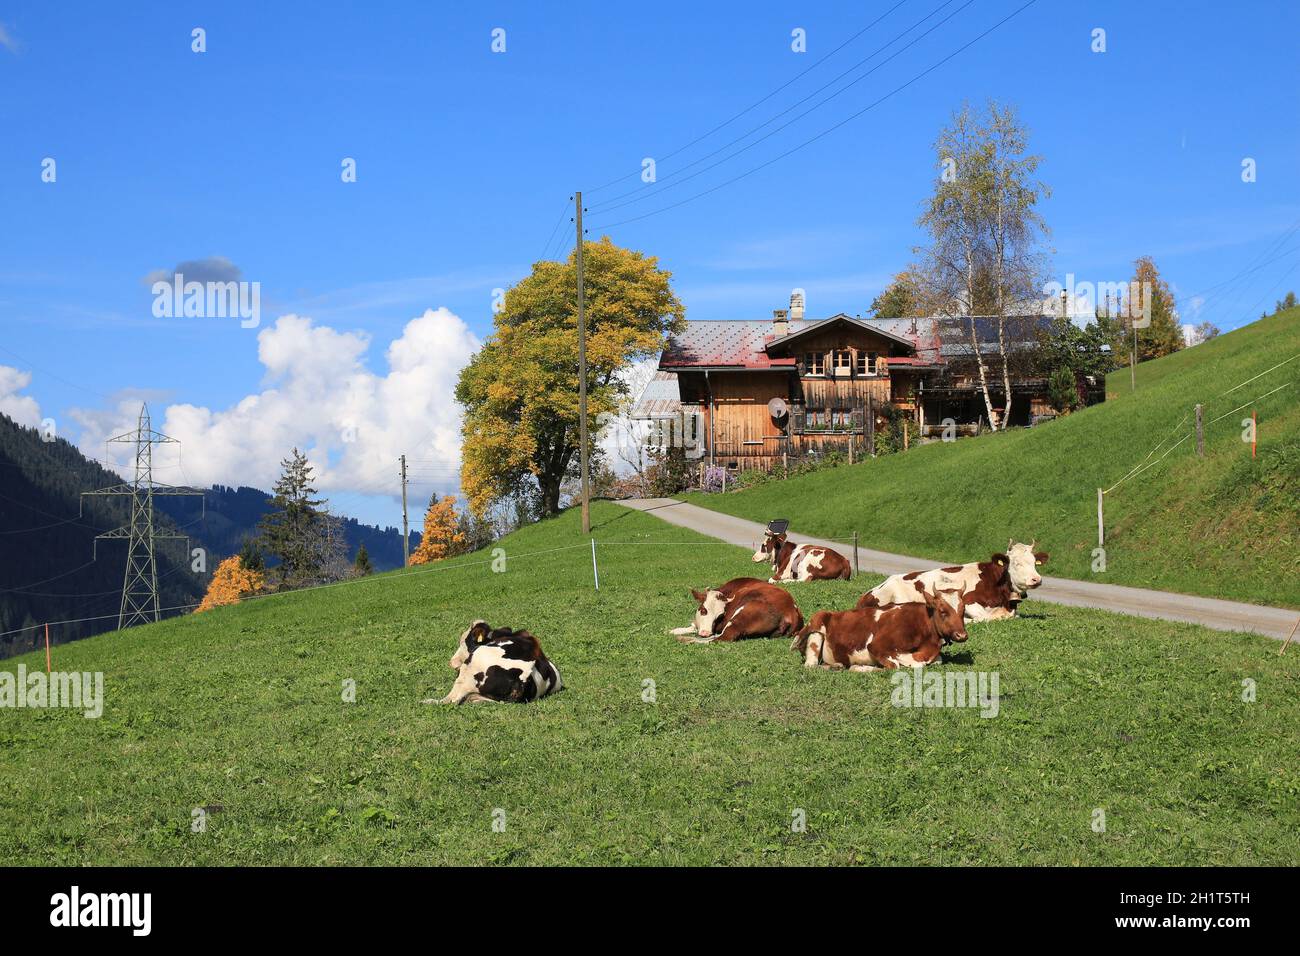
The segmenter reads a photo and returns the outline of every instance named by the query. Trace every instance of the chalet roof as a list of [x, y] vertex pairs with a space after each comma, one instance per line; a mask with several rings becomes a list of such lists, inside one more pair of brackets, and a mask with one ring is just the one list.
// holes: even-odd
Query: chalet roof
[[[666, 370], [678, 368], [709, 369], [788, 370], [797, 367], [794, 357], [772, 357], [765, 350], [766, 345], [775, 338], [772, 320], [753, 320], [687, 321], [684, 331], [670, 337], [662, 355], [659, 367]], [[812, 324], [802, 321], [791, 321], [791, 328]]]
[[629, 414], [630, 418], [638, 420], [667, 419], [675, 418], [681, 412], [681, 406], [678, 381], [675, 373], [661, 370], [656, 372], [652, 379], [648, 382]]
[[[937, 317], [933, 321], [935, 333], [941, 342], [940, 355], [943, 360], [969, 358], [975, 353], [970, 341], [970, 323], [974, 322], [975, 336], [981, 356], [997, 354], [999, 350], [997, 318], [980, 316]], [[1013, 350], [1023, 349], [1033, 344], [1033, 334], [1040, 330], [1046, 331], [1050, 329], [1052, 321], [1051, 316], [1015, 316], [1010, 319], [1006, 327], [1009, 347]]]
[[822, 320], [800, 323], [800, 328], [770, 342], [767, 347], [769, 352], [791, 346], [800, 339], [817, 331], [828, 328], [836, 324], [847, 324], [885, 337], [911, 350], [915, 350], [917, 344], [915, 340], [896, 333], [870, 320], [852, 317], [843, 313]]
[[[807, 335], [836, 323], [846, 323], [881, 336], [907, 348], [913, 355], [893, 357], [895, 365], [936, 366], [948, 360], [971, 357], [968, 316], [878, 319], [853, 317], [843, 313], [820, 320], [790, 320], [787, 335], [775, 336], [771, 319], [688, 321], [683, 331], [669, 338], [658, 367], [662, 370], [719, 370], [786, 371], [797, 367], [796, 355], [783, 353]], [[1050, 328], [1050, 316], [1018, 316], [1008, 326], [1012, 348], [1024, 348], [1031, 343], [1033, 330]], [[995, 317], [973, 317], [981, 355], [995, 354], [998, 350], [997, 326]]]

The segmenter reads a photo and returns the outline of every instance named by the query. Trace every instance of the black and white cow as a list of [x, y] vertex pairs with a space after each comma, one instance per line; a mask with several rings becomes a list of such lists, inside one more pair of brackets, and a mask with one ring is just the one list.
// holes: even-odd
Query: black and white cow
[[423, 703], [529, 702], [562, 689], [562, 682], [557, 668], [544, 654], [537, 638], [525, 630], [515, 631], [508, 627], [492, 629], [485, 621], [478, 620], [463, 634], [456, 652], [449, 661], [449, 666], [459, 672], [449, 694], [440, 700], [428, 699]]

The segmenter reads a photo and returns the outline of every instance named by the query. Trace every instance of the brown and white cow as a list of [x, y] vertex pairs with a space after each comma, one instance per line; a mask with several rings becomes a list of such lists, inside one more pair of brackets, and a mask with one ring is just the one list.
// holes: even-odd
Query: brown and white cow
[[1046, 552], [1033, 552], [1034, 544], [1017, 543], [1011, 540], [1006, 553], [996, 553], [987, 561], [891, 576], [860, 599], [857, 607], [921, 601], [912, 584], [920, 582], [928, 594], [947, 593], [951, 598], [958, 594], [964, 602], [966, 619], [973, 621], [999, 620], [1015, 616], [1019, 603], [1027, 598], [1029, 591], [1041, 585], [1042, 579], [1036, 568], [1050, 559]]
[[693, 624], [669, 631], [684, 643], [707, 643], [717, 641], [731, 641], [753, 637], [786, 636], [797, 633], [803, 625], [803, 618], [791, 595], [783, 589], [754, 578], [736, 578], [717, 588], [702, 591], [690, 589], [698, 607]]
[[827, 579], [849, 580], [851, 571], [849, 561], [832, 549], [817, 545], [806, 544], [798, 545], [788, 541], [785, 532], [777, 534], [767, 531], [760, 547], [753, 555], [754, 563], [769, 562], [773, 566], [769, 584], [785, 580], [804, 581]]
[[791, 647], [803, 657], [805, 666], [862, 671], [908, 667], [919, 668], [939, 660], [944, 645], [967, 640], [960, 596], [929, 594], [920, 582], [914, 582], [915, 602], [874, 605], [841, 612], [819, 611], [796, 637]]
[[525, 630], [515, 631], [508, 627], [492, 629], [485, 621], [477, 620], [463, 634], [456, 652], [449, 660], [449, 666], [459, 672], [449, 694], [440, 700], [428, 699], [423, 703], [529, 702], [563, 688], [558, 670], [544, 654], [537, 638]]

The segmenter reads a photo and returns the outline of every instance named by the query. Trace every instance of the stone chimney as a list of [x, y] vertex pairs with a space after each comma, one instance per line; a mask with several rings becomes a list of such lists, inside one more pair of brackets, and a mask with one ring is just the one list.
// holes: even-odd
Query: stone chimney
[[773, 334], [779, 337], [786, 335], [789, 331], [789, 327], [787, 317], [787, 310], [782, 310], [778, 309], [773, 311]]
[[800, 321], [804, 319], [804, 293], [802, 289], [797, 289], [792, 291], [790, 298], [790, 303], [789, 316], [791, 320]]

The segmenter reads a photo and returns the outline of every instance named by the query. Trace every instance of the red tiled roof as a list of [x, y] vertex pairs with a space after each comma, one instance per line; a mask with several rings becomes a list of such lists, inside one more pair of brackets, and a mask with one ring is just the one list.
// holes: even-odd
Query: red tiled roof
[[[683, 332], [671, 337], [662, 355], [659, 367], [664, 370], [682, 368], [731, 368], [761, 370], [768, 369], [794, 369], [797, 361], [792, 357], [772, 358], [764, 350], [767, 343], [775, 339], [771, 320], [689, 321]], [[805, 322], [790, 322], [791, 332], [803, 326]]]
[[[684, 331], [671, 337], [662, 355], [659, 369], [670, 370], [692, 368], [766, 370], [783, 370], [797, 368], [796, 356], [771, 356], [765, 348], [780, 338], [788, 338], [830, 320], [793, 320], [788, 322], [787, 335], [779, 337], [774, 333], [772, 320], [720, 320], [716, 321], [688, 321]], [[930, 345], [925, 336], [910, 332], [910, 320], [901, 320], [898, 326], [891, 320], [880, 321], [856, 319], [846, 316], [835, 316], [869, 329], [873, 329], [924, 351]], [[924, 364], [915, 362], [909, 357], [906, 364]]]

